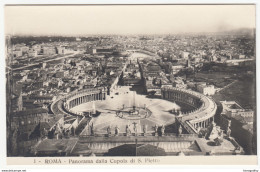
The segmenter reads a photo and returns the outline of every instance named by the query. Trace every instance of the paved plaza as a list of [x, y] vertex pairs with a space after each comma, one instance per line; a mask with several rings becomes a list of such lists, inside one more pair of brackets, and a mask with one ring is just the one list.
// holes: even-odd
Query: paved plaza
[[[149, 98], [145, 95], [135, 94], [134, 91], [130, 91], [131, 87], [127, 86], [122, 86], [113, 91], [113, 93], [104, 101], [99, 101], [82, 104], [71, 109], [71, 111], [77, 112], [83, 112], [91, 109], [94, 107], [101, 114], [97, 117], [94, 117], [91, 121], [93, 124], [95, 133], [104, 134], [107, 132], [107, 129], [110, 125], [112, 133], [116, 132], [115, 131], [115, 127], [117, 126], [121, 133], [125, 133], [126, 128], [127, 124], [132, 132], [135, 124], [136, 125], [138, 134], [143, 132], [143, 126], [146, 125], [147, 127], [147, 133], [152, 132], [155, 125], [159, 126], [163, 125], [166, 126], [175, 123], [175, 115], [170, 112], [173, 108], [179, 108], [179, 106], [172, 102], [158, 98]], [[133, 107], [134, 104], [137, 107], [146, 107], [153, 113], [149, 117], [141, 119], [127, 119], [121, 118], [116, 115], [116, 111], [125, 107]], [[83, 133], [83, 135], [88, 133]], [[84, 131], [87, 132], [87, 130]]]

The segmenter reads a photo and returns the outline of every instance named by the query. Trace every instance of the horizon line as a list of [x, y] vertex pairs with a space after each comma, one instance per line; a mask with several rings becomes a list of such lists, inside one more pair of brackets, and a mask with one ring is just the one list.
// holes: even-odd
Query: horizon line
[[177, 35], [194, 34], [216, 34], [228, 32], [232, 32], [242, 30], [244, 29], [249, 30], [256, 30], [256, 27], [244, 27], [240, 28], [234, 29], [222, 31], [212, 31], [204, 32], [206, 31], [196, 32], [187, 32], [169, 33], [91, 33], [73, 34], [75, 33], [69, 34], [60, 34], [56, 33], [44, 34], [30, 34], [16, 33], [18, 34], [10, 33], [5, 33], [5, 36], [71, 36], [75, 37], [86, 36], [90, 36], [107, 35]]

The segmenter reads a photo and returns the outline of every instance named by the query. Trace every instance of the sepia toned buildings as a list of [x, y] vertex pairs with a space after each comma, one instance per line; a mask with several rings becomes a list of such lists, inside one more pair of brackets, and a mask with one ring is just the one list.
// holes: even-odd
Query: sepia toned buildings
[[[102, 36], [67, 38], [62, 37], [52, 42], [48, 36], [47, 41], [35, 41], [34, 45], [24, 42], [9, 45], [7, 52], [10, 61], [7, 66], [11, 69], [7, 75], [8, 80], [7, 87], [9, 88], [7, 98], [10, 137], [17, 152], [9, 155], [32, 156], [60, 155], [65, 156], [89, 156], [93, 154], [100, 156], [108, 156], [113, 150], [131, 146], [138, 138], [138, 143], [154, 151], [154, 145], [165, 151], [165, 155], [230, 155], [245, 154], [243, 149], [248, 143], [241, 145], [240, 140], [236, 141], [238, 135], [233, 135], [235, 129], [229, 121], [231, 117], [245, 124], [247, 128], [252, 128], [255, 111], [243, 108], [235, 102], [222, 102], [217, 99], [222, 90], [226, 89], [242, 77], [253, 77], [254, 71], [250, 68], [254, 59], [252, 52], [254, 41], [249, 38], [242, 41], [238, 41], [245, 38], [216, 35], [199, 36], [195, 35], [159, 35], [143, 37], [139, 36]], [[51, 141], [55, 144], [65, 143], [64, 149], [58, 150], [53, 147], [54, 152], [49, 152], [45, 146]], [[141, 109], [149, 110], [149, 115], [141, 114]], [[118, 114], [127, 114], [131, 120], [127, 120]], [[133, 103], [137, 97], [143, 102], [137, 104]], [[131, 133], [126, 132], [126, 124], [131, 129]], [[209, 141], [214, 142], [215, 146], [208, 145]], [[134, 91], [138, 96], [131, 96]], [[72, 142], [76, 147], [71, 147]], [[215, 152], [210, 152], [213, 147]], [[78, 110], [79, 106], [82, 110]]]

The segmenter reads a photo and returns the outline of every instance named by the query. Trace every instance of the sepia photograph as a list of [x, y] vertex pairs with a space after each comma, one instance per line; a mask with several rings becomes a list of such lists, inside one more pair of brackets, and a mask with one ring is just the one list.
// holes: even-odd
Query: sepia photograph
[[[5, 50], [6, 144], [6, 158], [17, 157], [52, 158], [49, 163], [60, 163], [56, 157], [71, 157], [66, 163], [72, 164], [91, 163], [99, 157], [146, 157], [145, 161], [160, 162], [155, 157], [213, 157], [229, 156], [229, 158], [257, 156], [256, 72], [256, 4], [191, 4], [181, 5], [175, 4], [139, 5], [24, 5], [4, 5]], [[83, 160], [72, 159], [87, 157]]]

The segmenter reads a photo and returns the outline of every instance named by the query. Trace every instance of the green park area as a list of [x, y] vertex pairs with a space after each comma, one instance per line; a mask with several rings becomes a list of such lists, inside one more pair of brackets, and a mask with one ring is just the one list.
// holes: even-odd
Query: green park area
[[256, 105], [256, 89], [255, 74], [254, 76], [255, 70], [255, 62], [249, 65], [233, 66], [228, 66], [224, 64], [209, 63], [204, 65], [201, 69], [194, 74], [194, 81], [199, 82], [206, 82], [209, 84], [213, 84], [216, 88], [220, 88], [220, 91], [216, 92], [216, 93], [213, 97], [217, 102], [226, 100], [229, 101], [235, 101], [240, 104], [244, 108], [255, 109]]
[[246, 78], [245, 77], [240, 79], [235, 83], [231, 85], [231, 86], [224, 89], [214, 95], [213, 98], [218, 101], [225, 101], [223, 100], [231, 101], [235, 101], [240, 104], [243, 108], [250, 109], [255, 109], [256, 105], [256, 92], [255, 79], [250, 77]]

